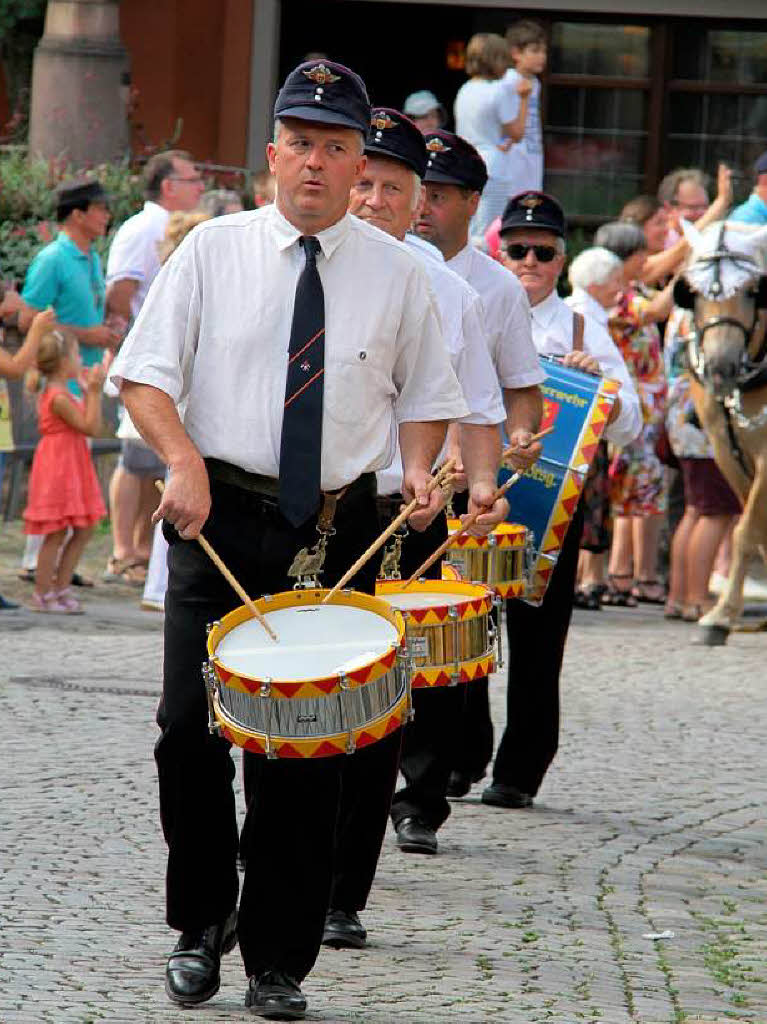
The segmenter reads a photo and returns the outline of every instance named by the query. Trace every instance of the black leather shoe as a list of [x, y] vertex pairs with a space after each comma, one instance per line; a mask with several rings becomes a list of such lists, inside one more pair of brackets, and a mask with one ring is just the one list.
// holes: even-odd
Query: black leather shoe
[[0, 594], [0, 610], [17, 610], [20, 606], [16, 603], [11, 601]]
[[336, 949], [345, 948], [361, 949], [366, 947], [367, 932], [361, 923], [357, 913], [330, 909], [327, 914], [322, 944]]
[[231, 951], [236, 944], [237, 913], [235, 909], [222, 924], [210, 926], [199, 932], [183, 933], [167, 961], [165, 987], [169, 999], [178, 1005], [187, 1006], [199, 1004], [211, 998], [218, 991], [220, 984], [220, 959], [222, 955]]
[[452, 798], [461, 798], [468, 794], [472, 785], [472, 781], [471, 777], [461, 772], [453, 771], [450, 775], [446, 792], [447, 797]]
[[417, 817], [406, 817], [395, 825], [398, 847], [405, 852], [435, 855], [437, 851], [438, 845], [435, 831]]
[[270, 1020], [299, 1020], [304, 1018], [307, 1002], [299, 986], [291, 976], [280, 971], [272, 970], [265, 972], [259, 979], [254, 975], [250, 977], [248, 990], [245, 997], [245, 1005], [254, 1014]]
[[494, 782], [484, 790], [481, 797], [483, 803], [494, 806], [517, 809], [528, 808], [533, 805], [533, 799], [531, 795], [519, 790], [515, 787]]

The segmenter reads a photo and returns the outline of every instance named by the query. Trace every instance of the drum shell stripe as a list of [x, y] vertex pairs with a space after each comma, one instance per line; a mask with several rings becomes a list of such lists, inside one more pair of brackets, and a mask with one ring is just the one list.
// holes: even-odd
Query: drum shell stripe
[[489, 654], [474, 660], [462, 662], [457, 666], [452, 665], [433, 667], [424, 667], [415, 670], [412, 676], [411, 685], [414, 689], [440, 687], [454, 685], [453, 673], [457, 667], [458, 683], [468, 683], [472, 681], [489, 675], [494, 670], [495, 660], [493, 654]]
[[[476, 537], [466, 534], [451, 540], [448, 550], [464, 548], [478, 548], [482, 549], [497, 548], [506, 548], [526, 545], [528, 532], [527, 528], [521, 524], [502, 524], [488, 537]], [[448, 530], [451, 534], [457, 532], [461, 527], [460, 520], [448, 519]]]
[[[307, 759], [347, 754], [348, 732], [341, 733], [309, 739], [285, 738], [273, 735], [270, 741], [272, 751], [280, 758]], [[351, 731], [357, 750], [383, 739], [404, 724], [409, 704], [407, 695], [404, 691], [394, 706], [378, 719]], [[221, 735], [230, 742], [252, 753], [264, 755], [267, 749], [266, 735], [249, 731], [236, 725], [222, 712], [218, 699], [213, 701], [217, 719], [221, 727]]]
[[[272, 680], [269, 685], [269, 696], [281, 699], [302, 699], [324, 697], [343, 692], [339, 676], [331, 676], [324, 679], [308, 680], [295, 682]], [[364, 686], [375, 681], [390, 671], [396, 659], [396, 648], [392, 650], [372, 664], [358, 670], [350, 671], [346, 677], [346, 685], [352, 688]], [[263, 685], [262, 680], [232, 673], [225, 669], [214, 658], [212, 662], [218, 678], [223, 686], [250, 695], [259, 694]]]

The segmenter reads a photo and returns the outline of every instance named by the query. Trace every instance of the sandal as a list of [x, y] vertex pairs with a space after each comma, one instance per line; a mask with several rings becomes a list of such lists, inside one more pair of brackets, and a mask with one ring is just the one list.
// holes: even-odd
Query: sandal
[[632, 580], [631, 574], [609, 574], [608, 577], [609, 582], [606, 590], [603, 594], [601, 600], [602, 604], [617, 607], [636, 607], [637, 600], [630, 588], [622, 588], [617, 586], [614, 581], [621, 580]]
[[687, 604], [683, 606], [681, 617], [682, 621], [689, 623], [697, 623], [704, 613], [704, 609], [702, 605], [696, 604]]
[[669, 600], [667, 600], [664, 609], [664, 617], [669, 620], [682, 620], [684, 607], [680, 602]]
[[643, 580], [639, 579], [634, 581], [631, 592], [638, 602], [659, 605], [665, 605], [666, 599], [666, 590], [664, 585], [657, 579]]
[[576, 588], [574, 596], [574, 607], [589, 610], [601, 610], [602, 596], [607, 588], [602, 584], [585, 584]]
[[141, 560], [132, 561], [119, 559], [113, 555], [108, 558], [107, 566], [102, 578], [107, 583], [122, 583], [134, 586], [143, 586], [146, 580], [146, 568]]

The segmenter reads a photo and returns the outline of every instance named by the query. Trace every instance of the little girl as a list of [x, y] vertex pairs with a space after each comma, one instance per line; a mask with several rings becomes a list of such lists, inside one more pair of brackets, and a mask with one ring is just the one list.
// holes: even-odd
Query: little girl
[[[82, 607], [69, 588], [73, 572], [96, 523], [105, 515], [105, 508], [86, 438], [97, 434], [101, 427], [101, 395], [106, 370], [100, 364], [83, 372], [76, 340], [61, 329], [51, 329], [50, 314], [41, 312], [33, 321], [31, 331], [42, 317], [48, 317], [44, 325], [48, 330], [41, 337], [37, 353], [37, 372], [32, 371], [28, 380], [29, 390], [38, 391], [44, 377], [44, 388], [38, 404], [38, 421], [41, 438], [35, 452], [30, 479], [28, 503], [24, 512], [25, 532], [45, 536], [38, 560], [31, 608], [39, 612], [76, 614], [82, 612]], [[84, 400], [75, 399], [67, 389], [67, 381], [79, 379], [84, 393]]]

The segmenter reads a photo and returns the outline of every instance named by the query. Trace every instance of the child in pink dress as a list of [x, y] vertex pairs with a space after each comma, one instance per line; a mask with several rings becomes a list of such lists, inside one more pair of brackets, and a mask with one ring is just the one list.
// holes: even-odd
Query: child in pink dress
[[[25, 532], [45, 536], [38, 560], [32, 604], [34, 611], [76, 614], [83, 611], [70, 589], [72, 574], [96, 523], [105, 515], [105, 508], [86, 437], [97, 435], [101, 428], [101, 396], [106, 371], [100, 364], [83, 371], [76, 339], [58, 329], [50, 329], [40, 340], [37, 355], [37, 374], [33, 371], [28, 382], [31, 390], [38, 390], [44, 378], [44, 388], [38, 404], [38, 421], [41, 438], [35, 452], [29, 483], [28, 503], [24, 512]], [[76, 399], [67, 389], [67, 382], [78, 379], [82, 385], [84, 400]]]

